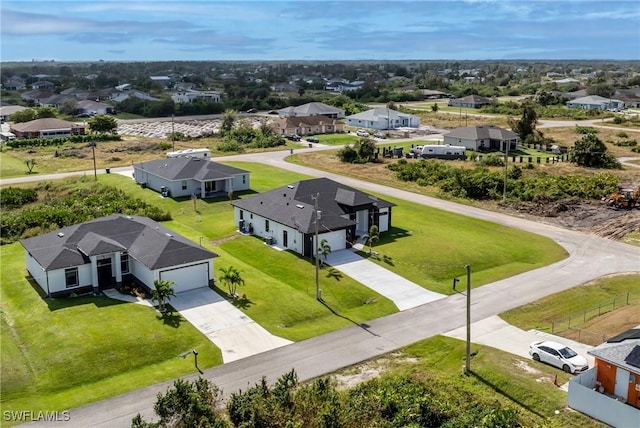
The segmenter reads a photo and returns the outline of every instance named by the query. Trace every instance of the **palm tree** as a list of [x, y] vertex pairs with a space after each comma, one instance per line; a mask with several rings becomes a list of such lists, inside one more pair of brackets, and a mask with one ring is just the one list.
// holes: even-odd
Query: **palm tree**
[[326, 239], [322, 239], [319, 246], [318, 251], [322, 256], [324, 260], [321, 259], [323, 264], [326, 262], [327, 257], [331, 252], [331, 248], [327, 240]]
[[154, 280], [154, 290], [152, 290], [152, 295], [151, 299], [157, 301], [159, 306], [159, 311], [162, 313], [166, 313], [165, 302], [170, 300], [170, 298], [176, 296], [173, 286], [175, 283], [174, 281], [170, 281], [159, 279]]
[[369, 245], [369, 254], [373, 253], [372, 252], [372, 248], [375, 241], [379, 240], [379, 231], [378, 226], [374, 225], [373, 224], [370, 228], [369, 233], [364, 235], [363, 238], [365, 245]]
[[221, 282], [227, 285], [230, 295], [235, 298], [238, 297], [236, 291], [238, 286], [243, 285], [245, 283], [244, 279], [240, 276], [240, 272], [233, 266], [229, 266], [228, 268], [222, 268], [218, 269], [223, 273], [219, 278]]
[[236, 116], [237, 112], [231, 109], [225, 111], [223, 115], [220, 132], [223, 135], [232, 130], [234, 126], [236, 120]]

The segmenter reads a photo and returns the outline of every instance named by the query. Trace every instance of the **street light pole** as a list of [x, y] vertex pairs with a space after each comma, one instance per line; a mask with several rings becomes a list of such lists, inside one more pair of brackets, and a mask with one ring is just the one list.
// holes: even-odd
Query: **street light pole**
[[319, 286], [319, 265], [318, 244], [318, 225], [320, 217], [318, 207], [318, 200], [319, 194], [317, 194], [311, 198], [314, 200], [315, 230], [315, 241], [314, 245], [315, 251], [315, 276], [316, 298], [318, 301], [322, 301], [321, 294]]
[[465, 370], [465, 374], [469, 374], [471, 371], [471, 269], [470, 265], [465, 265], [466, 272], [467, 276], [467, 285], [466, 308], [466, 355]]

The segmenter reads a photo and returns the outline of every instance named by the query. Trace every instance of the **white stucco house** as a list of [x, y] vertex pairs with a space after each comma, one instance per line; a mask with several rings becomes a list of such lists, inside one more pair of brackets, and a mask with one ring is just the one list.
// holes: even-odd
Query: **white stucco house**
[[346, 117], [346, 125], [355, 127], [382, 130], [392, 129], [405, 127], [418, 128], [420, 124], [420, 120], [418, 116], [413, 115], [386, 108], [376, 108], [352, 115]]
[[615, 109], [620, 110], [625, 108], [625, 102], [620, 100], [602, 97], [597, 95], [591, 95], [572, 100], [567, 102], [566, 105], [569, 108], [577, 108], [589, 110], [589, 109], [602, 110], [606, 110]]
[[483, 125], [479, 126], [463, 127], [453, 129], [448, 133], [444, 135], [444, 144], [462, 146], [468, 149], [478, 151], [495, 151], [516, 150], [519, 138], [515, 132], [492, 125]]
[[31, 277], [49, 297], [64, 296], [72, 293], [97, 292], [131, 282], [153, 289], [155, 279], [174, 281], [174, 291], [179, 292], [209, 286], [215, 278], [213, 260], [217, 255], [146, 217], [119, 215], [111, 215], [19, 241], [25, 249], [26, 267]]
[[194, 195], [200, 198], [206, 198], [219, 196], [234, 192], [250, 189], [250, 172], [237, 168], [214, 162], [204, 158], [185, 156], [154, 160], [133, 165], [136, 184], [161, 192], [164, 196], [175, 197], [190, 197]]
[[261, 237], [270, 244], [293, 251], [307, 257], [314, 255], [319, 244], [315, 241], [316, 216], [315, 211], [316, 202], [319, 213], [317, 227], [319, 241], [326, 240], [333, 251], [348, 248], [357, 238], [367, 233], [372, 225], [377, 225], [381, 234], [391, 228], [392, 203], [326, 178], [318, 178], [297, 182], [271, 191], [246, 198], [233, 201], [235, 222], [238, 226], [239, 231]]
[[191, 103], [199, 99], [206, 101], [214, 102], [219, 103], [221, 98], [220, 93], [211, 91], [200, 91], [190, 90], [188, 91], [183, 91], [175, 93], [171, 96], [172, 100], [176, 103]]

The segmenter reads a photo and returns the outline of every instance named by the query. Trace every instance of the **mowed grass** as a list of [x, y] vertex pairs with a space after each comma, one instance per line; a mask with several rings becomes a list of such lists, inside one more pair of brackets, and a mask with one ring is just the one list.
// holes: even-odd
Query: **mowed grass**
[[570, 315], [576, 316], [574, 323], [579, 325], [583, 320], [578, 313], [589, 309], [591, 314], [594, 308], [602, 306], [604, 310], [611, 310], [614, 297], [617, 301], [616, 307], [621, 307], [626, 304], [627, 292], [629, 296], [629, 303], [640, 307], [640, 274], [628, 274], [601, 278], [581, 286], [548, 296], [539, 300], [504, 313], [500, 314], [501, 318], [513, 325], [525, 330], [534, 329], [551, 332], [554, 320], [566, 319]]
[[360, 138], [353, 133], [342, 133], [338, 134], [326, 134], [314, 135], [319, 139], [320, 144], [331, 145], [337, 145], [335, 146], [352, 144], [358, 141]]
[[448, 294], [452, 293], [452, 278], [465, 276], [465, 264], [471, 265], [473, 275], [472, 287], [478, 286], [516, 275], [560, 260], [568, 256], [563, 248], [548, 238], [481, 220], [475, 219], [379, 195], [379, 197], [398, 204], [392, 210], [392, 229], [387, 233], [383, 233], [373, 247], [374, 255], [368, 255], [369, 246], [361, 254], [370, 260], [432, 291]]
[[461, 368], [465, 362], [465, 342], [441, 336], [437, 336], [413, 344], [393, 354], [390, 372], [409, 373], [419, 378], [431, 379], [439, 385], [439, 396], [434, 398], [447, 401], [461, 390], [468, 394], [470, 399], [481, 401], [498, 401], [503, 405], [518, 411], [522, 426], [571, 427], [604, 427], [604, 425], [566, 407], [566, 392], [555, 386], [553, 382], [556, 375], [560, 384], [567, 382], [572, 376], [547, 365], [539, 364], [532, 365], [530, 360], [489, 347], [472, 343], [471, 375], [467, 376], [461, 375]]
[[222, 363], [220, 350], [178, 314], [163, 319], [153, 308], [112, 300], [105, 297], [81, 297], [70, 299], [56, 299], [44, 298], [37, 287], [28, 280], [24, 264], [24, 250], [18, 242], [0, 247], [2, 264], [0, 292], [2, 313], [2, 344], [1, 355], [2, 371], [1, 396], [2, 410], [63, 410], [194, 372], [193, 362], [177, 357], [183, 352], [198, 348], [200, 368], [211, 367]]

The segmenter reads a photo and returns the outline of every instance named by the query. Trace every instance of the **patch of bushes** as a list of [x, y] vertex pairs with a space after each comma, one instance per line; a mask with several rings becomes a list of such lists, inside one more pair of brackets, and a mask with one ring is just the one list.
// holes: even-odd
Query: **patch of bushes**
[[[35, 190], [38, 198], [42, 200], [42, 204], [24, 209], [4, 213], [0, 221], [0, 228], [1, 244], [6, 244], [30, 236], [34, 236], [34, 229], [41, 233], [91, 220], [97, 218], [114, 214], [125, 214], [145, 216], [157, 221], [163, 221], [172, 220], [169, 212], [148, 204], [140, 199], [135, 199], [129, 196], [123, 191], [117, 188], [94, 183], [82, 188], [75, 187], [71, 179], [65, 186], [52, 186], [45, 183]], [[32, 193], [26, 192], [27, 197], [33, 199]]]
[[3, 209], [10, 208], [14, 208], [19, 207], [28, 203], [35, 202], [38, 196], [36, 190], [28, 188], [24, 189], [24, 188], [9, 187], [4, 189], [0, 192], [0, 205]]
[[7, 141], [6, 146], [13, 148], [36, 147], [59, 146], [67, 142], [76, 143], [81, 142], [83, 143], [105, 141], [120, 141], [121, 139], [120, 135], [114, 134], [92, 134], [88, 135], [78, 135], [62, 138], [48, 138], [26, 139], [18, 139]]
[[575, 133], [583, 135], [593, 134], [597, 134], [597, 130], [595, 128], [587, 126], [582, 126], [576, 125]]
[[376, 161], [375, 152], [376, 154], [376, 147], [374, 142], [369, 139], [358, 140], [352, 147], [348, 145], [338, 151], [337, 155], [341, 162], [362, 164]]
[[636, 140], [630, 140], [626, 139], [628, 140], [612, 141], [607, 141], [610, 143], [620, 147], [634, 147], [638, 145], [638, 144]]

